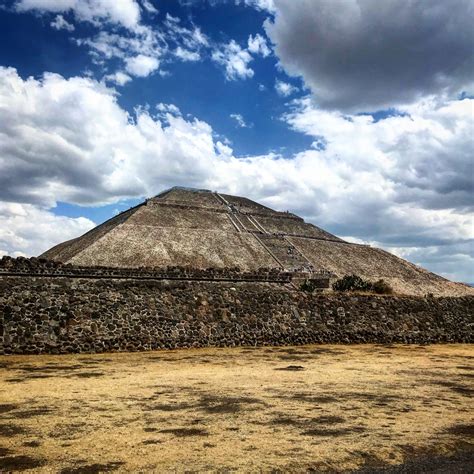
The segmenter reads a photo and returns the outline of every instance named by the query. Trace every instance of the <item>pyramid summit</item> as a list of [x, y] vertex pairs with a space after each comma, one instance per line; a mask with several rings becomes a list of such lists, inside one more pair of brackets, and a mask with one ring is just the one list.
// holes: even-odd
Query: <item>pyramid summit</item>
[[124, 268], [186, 266], [197, 268], [216, 268], [237, 267], [249, 271], [261, 268], [277, 268], [289, 271], [329, 271], [336, 279], [352, 273], [372, 281], [382, 278], [389, 283], [396, 292], [402, 294], [423, 295], [430, 293], [437, 295], [458, 295], [471, 294], [473, 290], [464, 285], [452, 282], [378, 248], [347, 242], [291, 213], [277, 211], [246, 198], [203, 189], [173, 187], [112, 218], [78, 238], [62, 243], [45, 252], [41, 257], [56, 261], [82, 266], [102, 266]]

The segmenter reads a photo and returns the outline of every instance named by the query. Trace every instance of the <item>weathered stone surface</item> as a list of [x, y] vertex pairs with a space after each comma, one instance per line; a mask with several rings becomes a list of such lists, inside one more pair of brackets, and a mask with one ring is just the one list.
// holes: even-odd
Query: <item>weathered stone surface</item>
[[[298, 281], [302, 278], [308, 278], [308, 274], [286, 272], [278, 268], [259, 268], [252, 271], [241, 271], [239, 267], [211, 268], [196, 268], [172, 266], [158, 268], [138, 267], [127, 268], [96, 266], [76, 266], [42, 258], [33, 258], [3, 256], [0, 260], [0, 275], [51, 276], [56, 277], [60, 276], [94, 278], [127, 278], [161, 280], [165, 279], [176, 280], [244, 281], [262, 281], [288, 283], [295, 277]], [[326, 271], [309, 275], [313, 278], [318, 278], [324, 281], [329, 279], [329, 275]]]
[[234, 282], [200, 282], [118, 279], [89, 279], [61, 277], [51, 278], [38, 276], [26, 277], [0, 276], [0, 354], [129, 351], [187, 347], [253, 345], [275, 345], [319, 343], [407, 343], [474, 342], [474, 298], [469, 296], [432, 298], [389, 296], [312, 295], [288, 289], [284, 286], [266, 283]]
[[43, 254], [45, 258], [75, 265], [123, 268], [186, 266], [198, 269], [239, 267], [244, 271], [254, 272], [261, 268], [274, 268], [286, 271], [309, 269], [331, 272], [337, 278], [354, 273], [369, 281], [384, 279], [398, 294], [448, 296], [474, 295], [474, 289], [462, 284], [452, 282], [379, 249], [347, 242], [289, 212], [279, 212], [245, 198], [203, 190], [173, 188], [109, 220], [76, 239], [57, 245]]

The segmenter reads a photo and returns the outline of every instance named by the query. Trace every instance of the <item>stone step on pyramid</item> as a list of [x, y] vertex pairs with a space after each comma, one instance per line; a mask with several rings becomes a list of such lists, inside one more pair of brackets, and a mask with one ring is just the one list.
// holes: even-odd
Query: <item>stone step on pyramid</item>
[[267, 234], [259, 236], [263, 243], [282, 264], [284, 269], [290, 271], [297, 271], [309, 267], [310, 263], [296, 248], [296, 247], [287, 241], [283, 236]]

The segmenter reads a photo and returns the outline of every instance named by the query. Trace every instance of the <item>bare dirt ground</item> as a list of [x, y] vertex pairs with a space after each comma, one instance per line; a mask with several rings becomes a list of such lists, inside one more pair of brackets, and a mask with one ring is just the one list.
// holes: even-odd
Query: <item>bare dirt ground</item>
[[474, 472], [473, 384], [474, 348], [468, 345], [402, 346], [318, 346], [183, 350], [163, 352], [54, 356], [0, 356], [0, 471], [29, 470], [33, 472], [89, 473], [112, 471], [123, 472], [336, 472], [382, 472]]

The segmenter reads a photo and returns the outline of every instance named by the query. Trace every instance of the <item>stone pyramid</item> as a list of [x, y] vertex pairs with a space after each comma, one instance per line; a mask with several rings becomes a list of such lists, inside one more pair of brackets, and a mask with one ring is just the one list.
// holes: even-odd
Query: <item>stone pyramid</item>
[[190, 266], [197, 268], [222, 267], [238, 267], [244, 270], [274, 267], [290, 271], [307, 270], [328, 270], [338, 278], [348, 274], [355, 274], [373, 281], [382, 277], [399, 293], [411, 294], [460, 295], [473, 293], [473, 289], [461, 284], [451, 282], [380, 249], [347, 242], [305, 221], [292, 213], [276, 211], [243, 197], [234, 196], [205, 190], [174, 187], [107, 221], [80, 237], [60, 244], [45, 252], [41, 257], [82, 266], [139, 267]]

